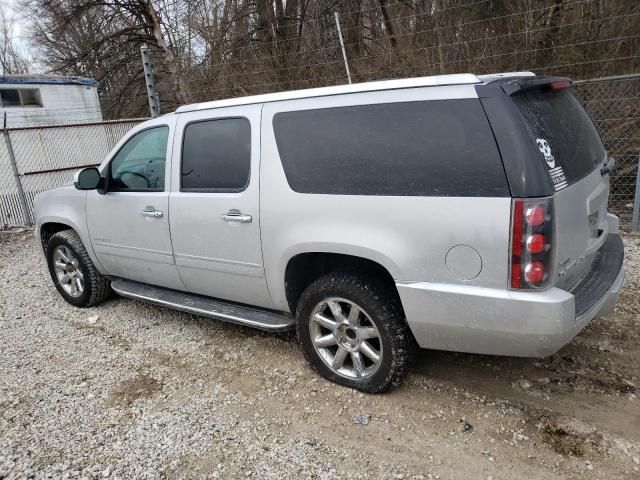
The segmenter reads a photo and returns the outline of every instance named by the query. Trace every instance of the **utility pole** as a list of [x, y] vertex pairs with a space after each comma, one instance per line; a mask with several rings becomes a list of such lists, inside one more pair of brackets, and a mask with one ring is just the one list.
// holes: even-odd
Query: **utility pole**
[[157, 117], [160, 113], [160, 106], [158, 92], [157, 94], [153, 72], [153, 66], [150, 59], [149, 50], [147, 45], [141, 46], [141, 51], [144, 73], [151, 117]]
[[188, 49], [187, 68], [190, 75], [191, 70], [192, 58], [192, 30], [191, 25], [192, 21], [191, 14], [191, 3], [189, 0], [187, 3], [187, 22], [188, 36], [187, 34], [188, 40]]
[[339, 20], [339, 16], [337, 12], [334, 12], [334, 15], [340, 43], [343, 57], [344, 64], [348, 79], [348, 83], [351, 84], [352, 82], [347, 58], [344, 44]]

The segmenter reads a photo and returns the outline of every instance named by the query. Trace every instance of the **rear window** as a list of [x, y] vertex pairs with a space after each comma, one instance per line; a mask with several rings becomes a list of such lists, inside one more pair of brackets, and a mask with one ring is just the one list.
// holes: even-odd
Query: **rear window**
[[539, 90], [533, 90], [513, 97], [515, 103], [525, 120], [528, 132], [535, 146], [540, 152], [540, 158], [548, 168], [556, 190], [563, 188], [581, 179], [591, 172], [604, 159], [605, 151], [598, 132], [590, 117], [569, 90], [554, 92]]
[[273, 124], [278, 149], [289, 185], [295, 191], [303, 193], [326, 194], [407, 196], [509, 196], [508, 188], [501, 160], [491, 131], [479, 101], [475, 99], [411, 102], [342, 107], [278, 113], [274, 117]]

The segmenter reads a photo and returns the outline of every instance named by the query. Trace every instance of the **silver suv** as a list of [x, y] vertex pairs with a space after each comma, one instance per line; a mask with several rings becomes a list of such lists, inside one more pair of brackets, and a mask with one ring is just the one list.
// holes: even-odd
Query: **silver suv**
[[467, 74], [375, 82], [216, 101], [180, 107], [176, 112], [144, 122], [131, 130], [99, 167], [79, 171], [72, 186], [42, 193], [36, 200], [37, 230], [54, 284], [65, 300], [78, 307], [90, 307], [112, 293], [273, 332], [296, 329], [301, 347], [312, 367], [329, 380], [368, 392], [381, 392], [399, 384], [418, 347], [490, 354], [540, 357], [550, 355], [572, 339], [593, 317], [611, 312], [623, 282], [623, 246], [616, 217], [606, 212], [612, 163], [590, 118], [572, 95], [570, 79], [521, 73], [478, 76]]

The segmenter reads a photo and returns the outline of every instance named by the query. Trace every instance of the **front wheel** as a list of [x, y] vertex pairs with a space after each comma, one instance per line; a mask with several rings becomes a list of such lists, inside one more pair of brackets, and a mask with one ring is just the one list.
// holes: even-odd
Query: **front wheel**
[[90, 307], [109, 297], [111, 293], [109, 281], [100, 274], [93, 264], [80, 238], [74, 230], [63, 230], [52, 235], [47, 244], [46, 256], [50, 275], [58, 291], [67, 302], [78, 307]]
[[323, 276], [311, 284], [302, 295], [296, 312], [299, 341], [306, 357], [313, 369], [331, 381], [369, 393], [383, 392], [398, 385], [407, 372], [415, 349], [415, 341], [406, 323], [401, 305], [396, 293], [388, 286], [377, 278], [356, 272], [334, 272]]

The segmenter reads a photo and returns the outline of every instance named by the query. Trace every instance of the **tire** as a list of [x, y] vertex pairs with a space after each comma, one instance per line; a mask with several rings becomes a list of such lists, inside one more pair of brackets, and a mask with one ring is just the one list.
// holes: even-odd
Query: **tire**
[[[303, 292], [296, 310], [298, 340], [309, 364], [318, 373], [330, 381], [368, 393], [381, 393], [398, 386], [411, 365], [417, 346], [407, 324], [397, 292], [377, 277], [358, 272], [332, 272], [324, 275], [315, 281]], [[353, 319], [351, 314], [354, 306], [361, 312], [355, 311]], [[337, 368], [342, 360], [342, 368]], [[335, 329], [332, 323], [326, 319], [334, 321]]]
[[[110, 282], [97, 271], [90, 258], [78, 234], [72, 230], [63, 230], [52, 235], [47, 244], [46, 257], [50, 275], [59, 293], [70, 304], [81, 308], [90, 307], [108, 298], [111, 294]], [[82, 288], [78, 288], [77, 279], [80, 279]]]

